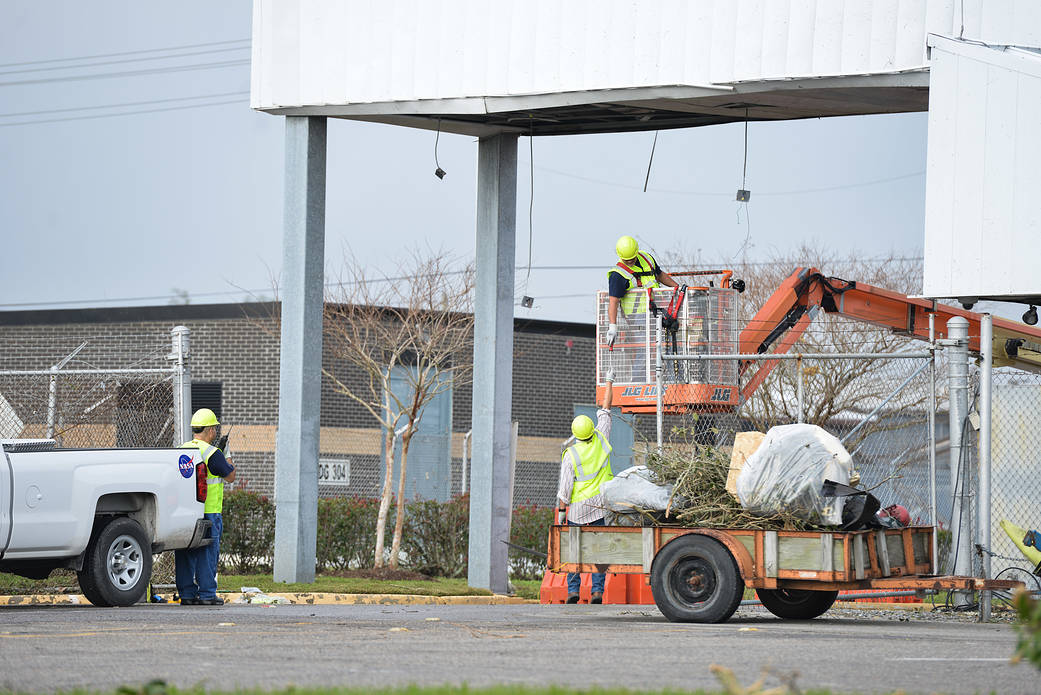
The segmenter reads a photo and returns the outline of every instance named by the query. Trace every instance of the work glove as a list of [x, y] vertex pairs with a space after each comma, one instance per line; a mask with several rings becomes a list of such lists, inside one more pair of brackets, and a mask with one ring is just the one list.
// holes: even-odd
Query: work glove
[[606, 373], [605, 377], [605, 381], [609, 383], [614, 381], [615, 379], [614, 371], [610, 368]]
[[608, 331], [606, 336], [606, 340], [609, 347], [613, 347], [618, 332], [616, 324], [613, 323], [609, 325]]

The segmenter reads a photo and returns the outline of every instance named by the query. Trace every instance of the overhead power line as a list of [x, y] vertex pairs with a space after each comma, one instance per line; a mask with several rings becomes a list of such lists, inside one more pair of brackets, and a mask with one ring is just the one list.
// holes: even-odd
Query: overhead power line
[[12, 67], [28, 65], [37, 65], [61, 62], [68, 62], [93, 59], [145, 54], [150, 53], [181, 50], [227, 45], [235, 43], [250, 42], [249, 38], [242, 39], [182, 45], [176, 46], [101, 54], [97, 54], [64, 58], [58, 58], [0, 64], [0, 68]]
[[[92, 304], [116, 302], [168, 300], [179, 296], [175, 294], [94, 299], [60, 300], [48, 302], [12, 303], [0, 304], [0, 309], [7, 309], [76, 304]], [[273, 291], [278, 288], [267, 287], [260, 289], [243, 289], [187, 294], [190, 298], [223, 296], [247, 294], [252, 295]], [[584, 265], [578, 266], [562, 265], [560, 266], [532, 266], [532, 270], [602, 270], [604, 265]], [[369, 282], [394, 282], [417, 279], [413, 274], [408, 276], [384, 277], [367, 280]], [[866, 262], [889, 260], [922, 260], [921, 256], [914, 257], [862, 259]], [[589, 296], [588, 292], [579, 294], [549, 295], [542, 298], [565, 298]], [[342, 287], [358, 283], [355, 282], [344, 282], [330, 281], [325, 283], [325, 287]], [[743, 266], [764, 266], [775, 265], [775, 262], [742, 263]], [[457, 275], [467, 271], [448, 271], [445, 275]], [[527, 265], [517, 265], [514, 270], [524, 270]], [[720, 268], [724, 264], [702, 264]]]
[[4, 82], [0, 82], [0, 87], [22, 85], [91, 80], [180, 72], [241, 66], [250, 64], [250, 60], [235, 60], [229, 61], [204, 63], [137, 70], [80, 75]]
[[[147, 105], [212, 98], [217, 98], [248, 95], [249, 91], [238, 91], [212, 94], [133, 102], [73, 107], [58, 109], [0, 114], [0, 118], [17, 117], [73, 112]], [[123, 115], [118, 113], [113, 115]]]
[[[916, 172], [896, 176], [846, 184], [818, 188], [768, 192], [757, 192], [756, 196], [776, 196], [833, 191], [882, 184], [922, 176], [926, 173], [924, 169]], [[584, 176], [546, 167], [535, 167], [541, 170], [565, 177], [597, 184], [630, 190], [639, 191], [640, 187], [618, 182]], [[651, 188], [647, 192], [686, 196], [713, 197], [733, 198], [733, 192], [718, 192], [657, 188]]]
[[150, 56], [135, 58], [125, 58], [72, 65], [64, 65], [19, 69], [0, 72], [0, 76], [33, 72], [55, 71], [68, 70], [118, 64], [134, 63], [148, 61], [167, 60], [234, 51], [248, 50], [250, 46], [232, 47], [163, 55]]
[[75, 116], [60, 118], [23, 121], [0, 123], [0, 127], [31, 125], [49, 123], [97, 119], [171, 111], [235, 104], [244, 104], [247, 100], [239, 99], [233, 99], [207, 103], [188, 104], [177, 106], [102, 114]]

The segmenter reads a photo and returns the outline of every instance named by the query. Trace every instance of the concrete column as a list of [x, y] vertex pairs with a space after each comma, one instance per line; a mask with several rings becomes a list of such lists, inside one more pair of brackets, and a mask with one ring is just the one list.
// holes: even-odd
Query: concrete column
[[507, 591], [507, 547], [502, 541], [507, 539], [512, 502], [509, 498], [510, 469], [514, 288], [517, 164], [517, 135], [499, 135], [480, 139], [478, 153], [476, 286], [475, 293], [474, 372], [472, 417], [473, 439], [470, 491], [469, 557], [468, 584], [503, 594]]
[[275, 534], [274, 581], [313, 583], [315, 574], [317, 507], [317, 466], [319, 443], [320, 388], [322, 353], [323, 289], [326, 155], [326, 119], [322, 117], [291, 117], [286, 117], [284, 220], [281, 320], [281, 343], [279, 417], [276, 443], [275, 480], [276, 527]]

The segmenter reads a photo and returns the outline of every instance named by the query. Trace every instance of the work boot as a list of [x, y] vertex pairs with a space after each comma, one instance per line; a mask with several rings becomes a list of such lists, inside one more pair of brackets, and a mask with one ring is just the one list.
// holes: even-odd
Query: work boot
[[577, 604], [580, 597], [578, 593], [569, 593], [565, 603], [572, 604]]
[[590, 603], [593, 604], [602, 604], [602, 600], [603, 596], [602, 592], [592, 592]]
[[200, 605], [200, 600], [197, 598], [185, 597], [180, 599], [179, 603], [183, 606], [194, 605]]
[[197, 605], [208, 605], [215, 606], [224, 605], [224, 600], [218, 597], [206, 599], [200, 599], [197, 601]]

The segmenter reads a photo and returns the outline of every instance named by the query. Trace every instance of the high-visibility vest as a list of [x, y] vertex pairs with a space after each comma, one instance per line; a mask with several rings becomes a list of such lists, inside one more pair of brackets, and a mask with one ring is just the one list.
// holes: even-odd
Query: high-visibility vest
[[[652, 256], [643, 252], [638, 252], [634, 264], [630, 265], [620, 261], [608, 271], [608, 278], [612, 272], [619, 274], [627, 280], [627, 291], [621, 302], [623, 314], [643, 313], [647, 311], [647, 299], [646, 288], [655, 288], [660, 287], [654, 270], [656, 263]], [[634, 289], [641, 290], [634, 293]]]
[[201, 453], [203, 462], [207, 464], [207, 495], [204, 508], [204, 513], [221, 513], [223, 500], [223, 478], [213, 474], [209, 471], [208, 462], [214, 453], [220, 449], [211, 444], [197, 439], [182, 444], [180, 448], [197, 448]]
[[593, 497], [600, 494], [601, 485], [613, 478], [610, 465], [610, 455], [612, 448], [610, 444], [599, 431], [594, 430], [594, 435], [589, 441], [580, 441], [565, 450], [564, 456], [571, 451], [571, 462], [575, 480], [572, 489], [570, 502], [573, 504]]

